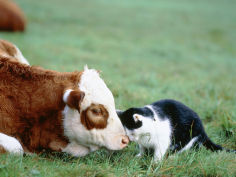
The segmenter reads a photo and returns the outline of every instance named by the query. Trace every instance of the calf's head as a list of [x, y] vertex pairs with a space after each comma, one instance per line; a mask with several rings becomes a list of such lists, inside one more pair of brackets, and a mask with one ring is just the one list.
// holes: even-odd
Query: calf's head
[[95, 147], [104, 147], [110, 150], [119, 150], [125, 147], [129, 142], [128, 138], [125, 133], [124, 129], [118, 116], [115, 109], [115, 105], [113, 96], [111, 92], [107, 87], [103, 80], [100, 78], [99, 73], [95, 70], [85, 67], [78, 86], [78, 90], [66, 90], [63, 99], [67, 105], [64, 111], [64, 127], [65, 135], [69, 138], [70, 142], [75, 142], [81, 145], [92, 148]]

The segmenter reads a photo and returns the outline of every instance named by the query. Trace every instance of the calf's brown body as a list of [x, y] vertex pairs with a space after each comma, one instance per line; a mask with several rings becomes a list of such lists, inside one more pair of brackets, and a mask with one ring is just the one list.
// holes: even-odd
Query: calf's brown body
[[17, 62], [13, 59], [0, 56], [0, 132], [18, 139], [26, 152], [39, 152], [45, 149], [56, 151], [59, 151], [67, 145], [68, 141], [63, 132], [62, 112], [65, 106], [62, 98], [65, 90], [70, 89], [78, 90], [78, 85], [82, 72], [62, 73], [43, 69], [39, 67], [29, 66]]

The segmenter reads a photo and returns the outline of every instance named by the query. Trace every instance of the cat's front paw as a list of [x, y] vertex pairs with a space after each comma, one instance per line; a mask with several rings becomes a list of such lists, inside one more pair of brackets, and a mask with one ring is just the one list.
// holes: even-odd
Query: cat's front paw
[[152, 159], [152, 161], [154, 164], [157, 163], [161, 162], [163, 158], [163, 156], [159, 155], [155, 155], [155, 153]]
[[161, 161], [163, 159], [163, 155], [160, 153], [155, 152], [154, 155], [153, 160], [155, 163]]

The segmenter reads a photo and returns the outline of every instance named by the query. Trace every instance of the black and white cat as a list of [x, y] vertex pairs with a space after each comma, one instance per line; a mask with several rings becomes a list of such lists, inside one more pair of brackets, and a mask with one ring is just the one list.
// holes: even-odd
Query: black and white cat
[[197, 148], [202, 145], [209, 149], [213, 151], [222, 150], [224, 149], [220, 146], [215, 144], [210, 140], [205, 131], [201, 121], [198, 115], [192, 110], [188, 107], [181, 103], [175, 100], [165, 99], [166, 100], [161, 100], [145, 106], [141, 108], [131, 108], [125, 111], [121, 111], [117, 110], [118, 115], [131, 141], [135, 141], [139, 144], [140, 152], [137, 156], [140, 156], [144, 153], [145, 149], [154, 149], [154, 161], [161, 160], [167, 151], [168, 150], [171, 152], [181, 152], [190, 149], [192, 146]]

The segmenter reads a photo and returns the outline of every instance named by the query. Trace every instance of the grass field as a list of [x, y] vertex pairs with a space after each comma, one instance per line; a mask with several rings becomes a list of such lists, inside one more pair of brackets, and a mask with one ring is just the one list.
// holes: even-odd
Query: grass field
[[[14, 0], [23, 8], [28, 20], [27, 32], [23, 33], [0, 33], [0, 37], [16, 44], [31, 64], [43, 66], [44, 68], [62, 71], [82, 70], [85, 63], [89, 66], [103, 71], [102, 76], [114, 94], [117, 108], [122, 109], [135, 106], [141, 106], [163, 98], [170, 98], [179, 100], [195, 110], [202, 119], [209, 137], [215, 142], [227, 148], [236, 149], [236, 10], [236, 0], [230, 0], [119, 0], [28, 0]], [[45, 154], [22, 157], [16, 157], [9, 155], [0, 155], [0, 176], [150, 176], [177, 176], [181, 177], [188, 176], [236, 176], [236, 154], [223, 152], [213, 153], [202, 148], [199, 152], [191, 151], [169, 157], [160, 163], [154, 164], [150, 156], [139, 159], [134, 156], [139, 152], [137, 146], [132, 142], [127, 149], [117, 152], [110, 153], [104, 150], [100, 150], [84, 158], [73, 158], [67, 155], [55, 154]]]

